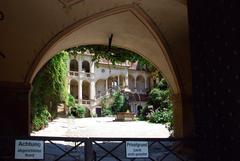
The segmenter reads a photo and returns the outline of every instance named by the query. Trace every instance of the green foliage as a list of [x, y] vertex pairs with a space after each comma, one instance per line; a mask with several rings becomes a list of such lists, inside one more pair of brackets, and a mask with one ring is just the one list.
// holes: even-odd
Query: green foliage
[[171, 130], [173, 129], [173, 112], [172, 108], [168, 108], [170, 109], [163, 109], [157, 110], [151, 113], [149, 119], [150, 122], [154, 123], [158, 123], [167, 124], [170, 131]]
[[67, 93], [67, 64], [68, 56], [67, 52], [63, 51], [59, 53], [48, 62], [42, 68], [38, 73], [35, 78], [32, 85], [33, 85], [31, 95], [31, 115], [32, 123], [38, 127], [41, 123], [42, 118], [38, 115], [43, 112], [44, 114], [45, 110], [49, 111], [52, 117], [56, 117], [57, 111], [57, 106], [59, 103], [66, 102], [68, 94]]
[[125, 112], [126, 110], [124, 106], [125, 99], [124, 96], [119, 92], [117, 91], [113, 93], [113, 95], [114, 101], [112, 105], [111, 104], [112, 113], [115, 114], [118, 112]]
[[111, 106], [114, 100], [113, 101], [113, 97], [108, 97], [110, 96], [107, 97], [103, 97], [101, 100], [100, 104], [102, 108], [102, 116], [112, 116], [113, 114], [111, 108]]
[[152, 111], [147, 107], [149, 106], [147, 106], [143, 107], [143, 108], [140, 112], [139, 119], [142, 120], [148, 120], [149, 119], [148, 114]]
[[129, 105], [127, 103], [126, 99], [122, 93], [118, 91], [114, 91], [112, 95], [107, 97], [102, 98], [101, 101], [102, 112], [102, 116], [109, 116], [114, 115], [118, 112], [127, 112], [125, 111], [129, 110]]
[[107, 97], [103, 97], [101, 100], [100, 104], [103, 109], [105, 109], [110, 108], [114, 100], [113, 97], [105, 96]]
[[48, 111], [46, 106], [40, 108], [43, 108], [41, 109], [36, 113], [35, 114], [32, 121], [33, 129], [34, 130], [38, 130], [47, 125], [48, 125], [48, 121], [51, 119], [51, 115]]
[[80, 118], [83, 118], [85, 115], [86, 111], [85, 107], [81, 104], [77, 104], [74, 97], [70, 94], [69, 93], [68, 98], [67, 104], [69, 111], [69, 115]]
[[169, 99], [170, 93], [169, 88], [167, 83], [164, 79], [160, 77], [161, 79], [159, 83], [150, 91], [149, 95], [148, 106], [145, 106], [141, 111], [139, 118], [142, 120], [148, 120], [153, 123], [158, 123], [165, 124], [168, 126], [169, 130], [172, 130], [173, 126], [173, 112], [172, 105]]
[[86, 115], [85, 114], [86, 111], [84, 106], [80, 104], [78, 104], [74, 107], [76, 107], [77, 116], [80, 118], [82, 118]]
[[79, 104], [76, 104], [76, 105], [69, 107], [69, 114], [72, 116], [80, 118], [83, 118], [85, 115], [86, 110], [84, 106]]
[[172, 113], [173, 113], [172, 109], [166, 109], [162, 110], [157, 110], [151, 113], [149, 119], [150, 122], [157, 123], [168, 123], [172, 121], [173, 117]]
[[94, 53], [92, 60], [96, 62], [96, 65], [99, 65], [98, 64], [101, 59], [105, 59], [109, 61], [114, 65], [123, 63], [127, 61], [127, 60], [133, 63], [137, 61], [140, 65], [142, 69], [145, 69], [152, 72], [156, 70], [156, 68], [144, 58], [136, 53], [126, 49], [116, 47], [112, 46], [109, 50], [108, 46], [100, 45], [87, 45], [83, 46], [80, 46], [68, 49], [67, 51], [71, 54], [74, 55], [76, 55], [76, 53], [82, 53], [88, 50], [92, 53]]
[[67, 106], [70, 107], [74, 107], [75, 105], [75, 98], [70, 94], [68, 95]]
[[165, 80], [166, 79], [161, 79], [161, 81], [157, 84], [155, 88], [154, 88], [150, 91], [149, 96], [148, 105], [153, 105], [154, 110], [159, 109], [168, 108], [170, 105], [171, 104], [169, 100], [170, 91], [169, 91], [167, 83]]
[[111, 108], [102, 108], [102, 116], [112, 116], [113, 114]]

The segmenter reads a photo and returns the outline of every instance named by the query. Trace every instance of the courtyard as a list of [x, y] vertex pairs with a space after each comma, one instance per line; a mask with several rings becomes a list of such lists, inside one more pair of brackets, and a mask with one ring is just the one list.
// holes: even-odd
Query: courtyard
[[[59, 118], [55, 119], [45, 128], [41, 130], [32, 132], [30, 136], [48, 136], [52, 137], [83, 138], [111, 138], [114, 140], [114, 138], [168, 138], [170, 135], [170, 133], [166, 127], [162, 124], [156, 124], [150, 123], [146, 121], [126, 121], [122, 122], [114, 121], [115, 117], [94, 117], [92, 118]], [[95, 160], [98, 160], [105, 156], [103, 160], [108, 161], [112, 161], [117, 159], [108, 153], [99, 146], [99, 145], [108, 150], [113, 149], [122, 143], [118, 141], [97, 141], [98, 145], [96, 143], [93, 143], [94, 154]], [[160, 160], [166, 156], [166, 161], [175, 161], [180, 160], [173, 155], [168, 155], [168, 151], [162, 145], [150, 141], [148, 145], [153, 145], [149, 149], [149, 155], [155, 160]], [[54, 160], [63, 154], [63, 151], [58, 148], [50, 142], [45, 142], [45, 156], [44, 160]], [[84, 160], [84, 148], [81, 144], [77, 149], [73, 150], [70, 154], [65, 156], [60, 160]], [[117, 157], [123, 161], [128, 160], [125, 155], [125, 144], [123, 144], [114, 150], [112, 154]], [[76, 144], [76, 142], [54, 141], [57, 146], [66, 151], [72, 149]], [[164, 145], [167, 146], [173, 145], [169, 142], [165, 142]], [[143, 161], [151, 160], [146, 158], [147, 159], [136, 159]], [[181, 157], [185, 158], [184, 156]]]
[[75, 137], [102, 137], [111, 138], [111, 137], [115, 138], [119, 137], [120, 138], [133, 138], [131, 137], [138, 138], [166, 138], [170, 136], [170, 132], [168, 130], [165, 125], [159, 124], [155, 124], [144, 121], [130, 121], [120, 122], [114, 121], [115, 117], [98, 117], [94, 118], [59, 118], [55, 119], [45, 128], [41, 130], [32, 132], [30, 136], [40, 136]]

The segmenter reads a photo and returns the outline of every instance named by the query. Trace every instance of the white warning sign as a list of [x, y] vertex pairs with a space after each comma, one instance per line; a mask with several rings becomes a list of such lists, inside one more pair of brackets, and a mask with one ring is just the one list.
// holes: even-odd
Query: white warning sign
[[148, 148], [148, 142], [146, 141], [126, 141], [126, 157], [129, 158], [147, 158], [149, 157]]
[[15, 159], [44, 159], [44, 141], [34, 140], [15, 140]]

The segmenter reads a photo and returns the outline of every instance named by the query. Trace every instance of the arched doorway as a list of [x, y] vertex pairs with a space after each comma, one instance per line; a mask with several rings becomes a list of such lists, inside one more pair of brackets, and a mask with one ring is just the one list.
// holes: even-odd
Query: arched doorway
[[70, 62], [70, 71], [76, 71], [74, 72], [78, 71], [78, 61], [76, 59], [72, 59]]
[[137, 92], [143, 93], [144, 91], [145, 93], [145, 80], [143, 76], [142, 75], [138, 75], [140, 76], [137, 76], [136, 81], [136, 86]]
[[108, 89], [114, 88], [114, 87], [118, 86], [117, 77], [115, 76], [112, 76], [108, 77], [107, 81], [108, 79]]
[[119, 82], [120, 80], [119, 85], [122, 89], [123, 88], [126, 86], [125, 77], [124, 75], [120, 75], [119, 78]]
[[90, 104], [88, 102], [86, 103], [84, 102], [90, 100], [90, 83], [87, 81], [83, 81], [82, 84], [82, 95], [83, 103], [86, 104]]
[[70, 94], [76, 99], [78, 99], [78, 82], [77, 81], [73, 79], [73, 80], [70, 81]]
[[105, 95], [106, 93], [106, 81], [102, 79], [99, 80], [98, 79], [95, 85], [96, 93], [96, 98], [99, 98]]
[[90, 73], [90, 63], [88, 61], [84, 60], [82, 63], [82, 72]]
[[133, 92], [135, 92], [135, 80], [133, 76], [131, 75], [129, 75], [128, 78], [129, 85], [129, 89]]

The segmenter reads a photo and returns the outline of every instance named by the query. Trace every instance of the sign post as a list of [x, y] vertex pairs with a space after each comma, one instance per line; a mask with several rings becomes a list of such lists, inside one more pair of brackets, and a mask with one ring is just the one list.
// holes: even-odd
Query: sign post
[[147, 158], [149, 157], [148, 146], [148, 142], [146, 141], [126, 141], [126, 157], [129, 158]]
[[44, 159], [44, 141], [34, 140], [15, 140], [15, 159]]

